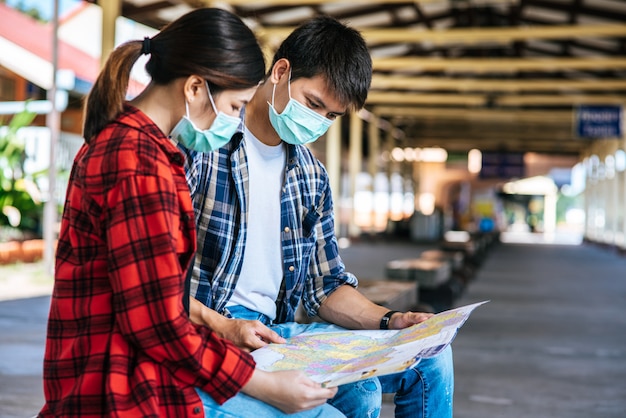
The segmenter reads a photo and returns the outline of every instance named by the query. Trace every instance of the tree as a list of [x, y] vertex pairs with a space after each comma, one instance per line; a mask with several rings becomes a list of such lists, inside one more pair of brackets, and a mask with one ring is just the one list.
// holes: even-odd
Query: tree
[[37, 184], [37, 178], [46, 173], [25, 173], [24, 164], [26, 160], [25, 143], [17, 134], [20, 129], [31, 124], [35, 117], [35, 113], [24, 110], [12, 118], [7, 126], [0, 127], [0, 228], [7, 229], [13, 229], [13, 235], [18, 235], [19, 239], [29, 236], [39, 236], [41, 233], [40, 229], [43, 212], [43, 203], [40, 198], [40, 190]]

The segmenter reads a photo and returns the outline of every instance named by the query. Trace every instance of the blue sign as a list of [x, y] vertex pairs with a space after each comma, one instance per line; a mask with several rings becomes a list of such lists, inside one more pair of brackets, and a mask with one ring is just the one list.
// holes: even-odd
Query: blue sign
[[617, 105], [605, 105], [601, 106], [591, 105], [581, 105], [576, 108], [575, 132], [578, 137], [583, 138], [622, 138], [622, 127], [623, 111], [621, 106]]

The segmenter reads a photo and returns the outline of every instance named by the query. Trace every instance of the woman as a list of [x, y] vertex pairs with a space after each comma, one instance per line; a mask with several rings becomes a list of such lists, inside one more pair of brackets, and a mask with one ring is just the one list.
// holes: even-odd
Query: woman
[[[339, 414], [325, 403], [336, 391], [322, 388], [298, 372], [270, 373], [255, 370], [253, 358], [207, 328], [192, 325], [183, 305], [186, 273], [195, 250], [196, 240], [192, 206], [183, 168], [183, 159], [176, 142], [205, 153], [226, 143], [239, 125], [239, 109], [251, 98], [264, 72], [263, 56], [252, 32], [234, 14], [218, 9], [199, 9], [182, 16], [150, 39], [125, 43], [112, 52], [86, 101], [84, 133], [86, 143], [76, 156], [69, 184], [56, 257], [55, 284], [51, 302], [44, 365], [44, 390], [46, 402], [39, 416], [125, 416], [129, 417], [162, 416], [217, 416], [222, 404], [241, 391], [269, 403], [267, 414], [307, 410], [301, 415]], [[129, 102], [124, 101], [131, 68], [141, 54], [150, 54], [146, 69], [153, 80], [141, 95]], [[211, 397], [216, 406], [204, 407], [196, 389]]]

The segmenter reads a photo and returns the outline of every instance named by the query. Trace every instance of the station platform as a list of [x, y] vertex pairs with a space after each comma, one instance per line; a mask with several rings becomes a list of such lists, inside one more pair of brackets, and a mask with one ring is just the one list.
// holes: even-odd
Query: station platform
[[[456, 387], [454, 418], [525, 418], [529, 417], [572, 418], [616, 418], [626, 416], [626, 258], [610, 250], [592, 245], [517, 244], [501, 243], [492, 247], [456, 305], [463, 305], [485, 300], [491, 301], [474, 311], [453, 342]], [[0, 418], [21, 418], [33, 416], [42, 405], [41, 370], [49, 295], [0, 301]], [[341, 250], [348, 270], [365, 279], [384, 278], [386, 261], [419, 256], [420, 252], [434, 248], [435, 244], [417, 244], [409, 242], [363, 240]], [[384, 402], [381, 418], [393, 418], [393, 404]]]

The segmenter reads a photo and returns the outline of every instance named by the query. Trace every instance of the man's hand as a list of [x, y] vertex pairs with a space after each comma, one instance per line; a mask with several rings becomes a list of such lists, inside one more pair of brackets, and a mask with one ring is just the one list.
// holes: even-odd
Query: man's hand
[[259, 321], [255, 320], [232, 319], [226, 318], [220, 328], [214, 330], [220, 337], [231, 341], [240, 348], [247, 351], [251, 351], [264, 346], [270, 343], [285, 343], [285, 339], [280, 336], [275, 332]]
[[202, 304], [201, 302], [194, 298], [190, 298], [190, 318], [194, 323], [206, 326], [212, 330], [220, 337], [229, 340], [242, 349], [247, 351], [251, 351], [264, 346], [270, 343], [285, 343], [284, 339], [259, 321], [232, 319], [227, 318]]
[[406, 312], [404, 313], [396, 313], [391, 316], [389, 326], [390, 329], [402, 329], [422, 322], [428, 319], [435, 314], [430, 313], [414, 312]]
[[[380, 323], [382, 318], [389, 309], [372, 302], [351, 286], [345, 285], [335, 290], [322, 304], [318, 313], [321, 318], [328, 322], [336, 324], [349, 329], [379, 329]], [[434, 315], [430, 313], [406, 312], [393, 314], [389, 323], [389, 329], [401, 329], [424, 321]]]

